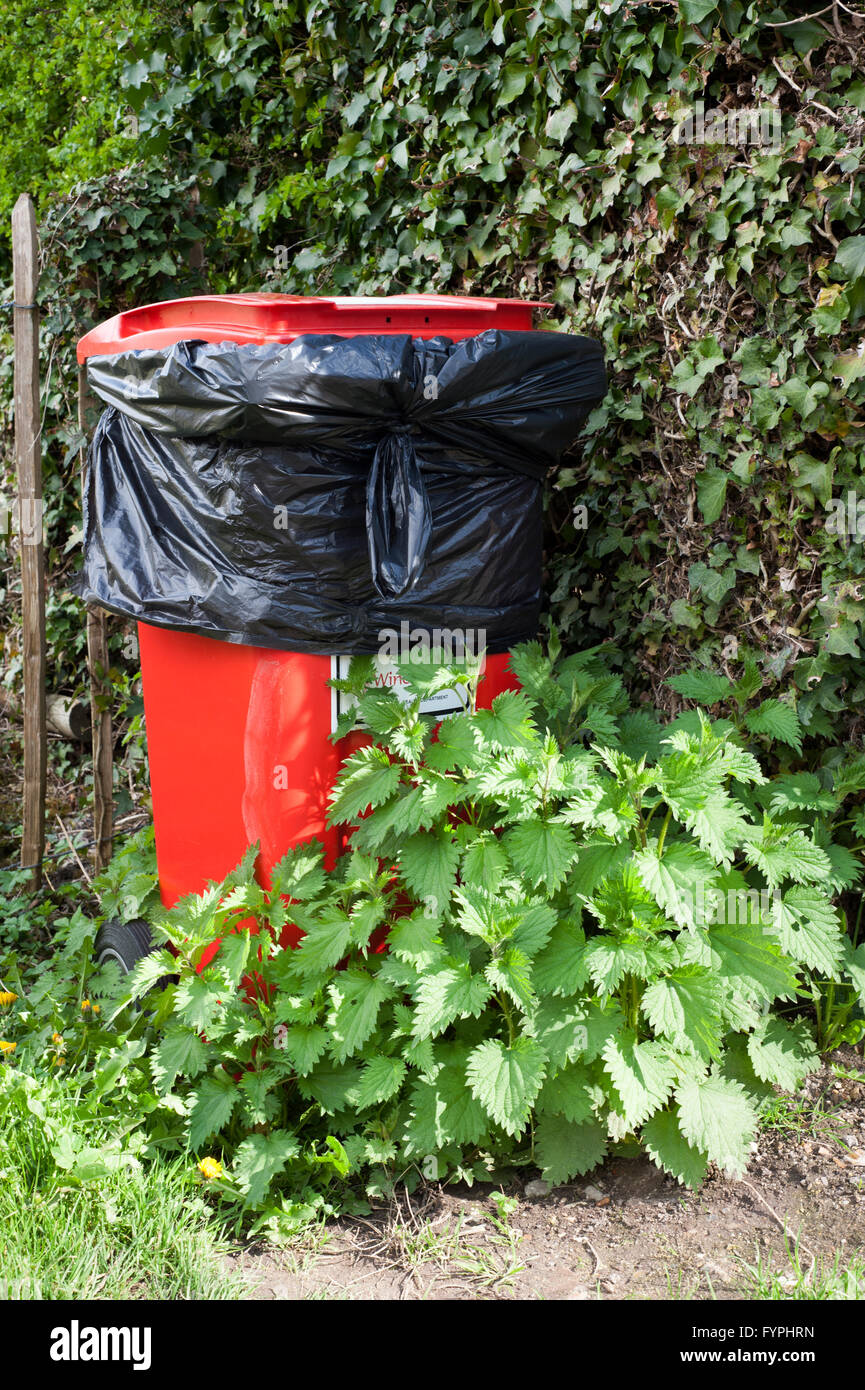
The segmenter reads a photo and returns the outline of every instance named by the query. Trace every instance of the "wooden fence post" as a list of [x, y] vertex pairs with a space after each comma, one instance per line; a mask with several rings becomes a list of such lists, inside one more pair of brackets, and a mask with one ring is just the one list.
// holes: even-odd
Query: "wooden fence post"
[[[113, 817], [113, 762], [111, 692], [107, 635], [107, 615], [104, 609], [87, 607], [87, 646], [90, 687], [93, 775], [94, 864], [97, 872], [105, 868], [111, 858]], [[78, 423], [85, 440], [81, 453], [82, 491], [87, 487], [87, 438], [96, 402], [87, 384], [85, 367], [80, 365], [78, 371]]]
[[35, 302], [38, 285], [38, 249], [34, 206], [28, 193], [19, 196], [12, 213], [14, 321], [14, 404], [19, 536], [22, 576], [24, 767], [22, 866], [33, 867], [33, 887], [40, 887], [44, 849], [46, 777], [45, 671], [45, 589], [43, 536], [39, 361], [39, 316]]

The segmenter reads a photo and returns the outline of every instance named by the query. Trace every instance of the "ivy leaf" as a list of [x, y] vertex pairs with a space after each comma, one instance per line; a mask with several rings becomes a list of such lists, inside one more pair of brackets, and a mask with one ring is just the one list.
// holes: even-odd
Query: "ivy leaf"
[[680, 1129], [689, 1143], [705, 1153], [731, 1176], [742, 1176], [747, 1164], [750, 1144], [756, 1131], [757, 1115], [743, 1088], [737, 1083], [716, 1074], [700, 1079], [688, 1076], [677, 1089], [676, 1096]]
[[844, 239], [839, 243], [832, 269], [836, 270], [848, 280], [855, 280], [865, 276], [865, 236], [852, 236]]
[[704, 521], [709, 525], [715, 522], [720, 516], [725, 505], [728, 476], [719, 469], [708, 468], [699, 473], [695, 479], [698, 502]]
[[561, 1116], [544, 1114], [538, 1120], [535, 1137], [535, 1145], [545, 1181], [554, 1186], [569, 1182], [572, 1178], [591, 1171], [602, 1161], [607, 1151], [607, 1136], [603, 1126], [597, 1120], [574, 1124]]
[[521, 1035], [509, 1046], [495, 1040], [487, 1040], [470, 1053], [467, 1068], [467, 1078], [473, 1094], [493, 1120], [512, 1136], [520, 1133], [527, 1124], [532, 1105], [539, 1091], [545, 1075], [546, 1056], [538, 1041]]

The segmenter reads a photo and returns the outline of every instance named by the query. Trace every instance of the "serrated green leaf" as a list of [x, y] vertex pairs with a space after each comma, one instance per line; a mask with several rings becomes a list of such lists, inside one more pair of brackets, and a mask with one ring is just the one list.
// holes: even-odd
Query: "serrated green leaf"
[[719, 1057], [722, 1029], [718, 983], [708, 969], [697, 966], [679, 968], [650, 986], [643, 993], [641, 1007], [654, 1032], [666, 1036], [676, 1047], [692, 1050], [709, 1061]]
[[298, 1144], [296, 1139], [286, 1131], [278, 1130], [266, 1135], [256, 1133], [247, 1137], [238, 1148], [232, 1167], [232, 1174], [245, 1197], [246, 1209], [258, 1207], [267, 1195], [275, 1178], [283, 1172], [288, 1162], [298, 1154]]
[[607, 1137], [603, 1125], [596, 1121], [573, 1123], [561, 1116], [545, 1114], [538, 1119], [535, 1137], [535, 1146], [544, 1179], [553, 1186], [569, 1182], [573, 1178], [590, 1171], [600, 1164], [607, 1152]]
[[535, 1039], [521, 1035], [509, 1046], [494, 1040], [487, 1040], [470, 1053], [467, 1066], [467, 1078], [473, 1094], [493, 1120], [513, 1136], [520, 1133], [527, 1124], [532, 1105], [543, 1082], [546, 1066], [546, 1057], [543, 1049]]
[[629, 1030], [606, 1042], [603, 1052], [606, 1072], [612, 1080], [622, 1104], [622, 1114], [630, 1129], [636, 1129], [654, 1111], [665, 1104], [676, 1078], [676, 1069], [661, 1044], [654, 1042], [638, 1042], [635, 1034]]
[[657, 1165], [676, 1178], [678, 1182], [691, 1188], [698, 1188], [704, 1180], [709, 1159], [705, 1153], [689, 1144], [681, 1131], [676, 1113], [668, 1109], [657, 1112], [642, 1127], [641, 1137], [648, 1153]]
[[753, 1138], [757, 1122], [756, 1113], [743, 1088], [737, 1083], [715, 1074], [702, 1079], [686, 1078], [676, 1091], [679, 1125], [688, 1142], [705, 1153], [731, 1176], [741, 1176], [747, 1164], [750, 1144]]
[[417, 1038], [438, 1036], [458, 1018], [479, 1017], [492, 994], [492, 987], [484, 975], [473, 973], [468, 962], [435, 968], [421, 977], [416, 992], [416, 1008], [413, 1032]]
[[189, 1122], [189, 1147], [196, 1152], [210, 1136], [219, 1132], [228, 1124], [239, 1096], [235, 1083], [227, 1073], [204, 1078], [194, 1090]]
[[800, 1019], [790, 1027], [777, 1017], [766, 1017], [747, 1039], [747, 1051], [758, 1078], [789, 1091], [797, 1091], [806, 1076], [819, 1067], [819, 1058], [814, 1040], [805, 1021]]

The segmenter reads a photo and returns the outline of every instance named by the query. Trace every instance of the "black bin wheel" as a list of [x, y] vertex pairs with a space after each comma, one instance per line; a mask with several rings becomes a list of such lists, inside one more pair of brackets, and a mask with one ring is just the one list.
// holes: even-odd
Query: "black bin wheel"
[[100, 966], [111, 960], [115, 961], [123, 974], [130, 972], [139, 960], [151, 952], [154, 946], [149, 926], [142, 918], [123, 923], [116, 919], [111, 919], [103, 924], [98, 933], [94, 945], [94, 956], [96, 963]]

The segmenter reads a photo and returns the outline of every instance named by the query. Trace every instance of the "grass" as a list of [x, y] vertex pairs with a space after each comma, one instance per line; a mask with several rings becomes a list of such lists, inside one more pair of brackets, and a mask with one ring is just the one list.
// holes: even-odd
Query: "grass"
[[789, 1268], [785, 1271], [780, 1271], [770, 1265], [758, 1250], [755, 1264], [742, 1267], [746, 1283], [743, 1293], [746, 1298], [759, 1301], [816, 1301], [865, 1300], [865, 1252], [858, 1251], [849, 1257], [837, 1252], [832, 1260], [804, 1258], [797, 1243], [792, 1248], [788, 1245]]
[[225, 1271], [223, 1258], [227, 1245], [184, 1160], [156, 1160], [136, 1168], [125, 1168], [97, 1182], [69, 1182], [55, 1166], [37, 1119], [26, 1125], [6, 1115], [0, 1129], [0, 1298], [87, 1299], [230, 1299], [242, 1297], [242, 1284]]

